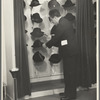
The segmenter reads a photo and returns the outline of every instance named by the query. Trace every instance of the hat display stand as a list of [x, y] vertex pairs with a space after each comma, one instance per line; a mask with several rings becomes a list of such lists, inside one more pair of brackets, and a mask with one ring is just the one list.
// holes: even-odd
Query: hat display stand
[[60, 66], [62, 66], [62, 62], [60, 62], [56, 64], [51, 63], [52, 70], [50, 71], [52, 71], [52, 75], [58, 75], [63, 74], [63, 68]]
[[[44, 72], [45, 71], [47, 67], [46, 68], [47, 64], [44, 60], [43, 62], [35, 63], [34, 64], [35, 67], [38, 72]], [[42, 65], [42, 66], [41, 67], [41, 65]], [[38, 74], [38, 73], [37, 72], [37, 74]]]

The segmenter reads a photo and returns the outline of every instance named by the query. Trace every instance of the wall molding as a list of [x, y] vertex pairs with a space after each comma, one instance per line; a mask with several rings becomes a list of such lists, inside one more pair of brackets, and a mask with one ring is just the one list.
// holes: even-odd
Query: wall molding
[[59, 75], [50, 76], [43, 78], [45, 77], [36, 78], [32, 78], [30, 79], [31, 83], [36, 82], [40, 82], [53, 80], [61, 79], [65, 78], [63, 76], [63, 74], [61, 74]]

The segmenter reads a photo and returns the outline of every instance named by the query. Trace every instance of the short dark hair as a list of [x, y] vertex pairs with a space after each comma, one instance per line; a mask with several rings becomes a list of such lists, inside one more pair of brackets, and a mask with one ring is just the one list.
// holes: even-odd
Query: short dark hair
[[49, 13], [50, 17], [54, 18], [56, 15], [56, 17], [60, 17], [61, 16], [60, 12], [56, 9], [52, 9], [54, 10], [50, 10]]

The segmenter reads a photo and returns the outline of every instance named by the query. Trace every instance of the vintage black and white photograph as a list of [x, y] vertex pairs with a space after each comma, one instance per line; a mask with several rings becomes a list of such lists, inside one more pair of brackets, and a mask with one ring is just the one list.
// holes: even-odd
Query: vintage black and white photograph
[[2, 100], [98, 100], [98, 68], [97, 59], [98, 61], [97, 44], [98, 35], [97, 28], [97, 15], [98, 7], [97, 9], [98, 0], [2, 0], [2, 33], [1, 37], [2, 41], [2, 73]]

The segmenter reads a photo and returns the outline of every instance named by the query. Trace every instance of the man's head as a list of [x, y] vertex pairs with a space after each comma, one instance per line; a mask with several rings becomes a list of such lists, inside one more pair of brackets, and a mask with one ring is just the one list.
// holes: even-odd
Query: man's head
[[57, 24], [59, 23], [59, 19], [61, 15], [60, 16], [60, 12], [56, 9], [54, 9], [50, 11], [49, 14], [50, 17], [49, 18], [52, 23]]

